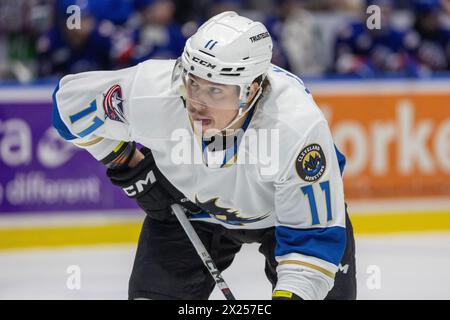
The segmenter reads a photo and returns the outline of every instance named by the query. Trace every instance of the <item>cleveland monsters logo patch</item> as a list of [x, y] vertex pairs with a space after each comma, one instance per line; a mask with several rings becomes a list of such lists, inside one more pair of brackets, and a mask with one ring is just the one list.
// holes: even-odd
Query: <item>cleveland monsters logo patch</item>
[[218, 206], [217, 203], [220, 199], [217, 197], [213, 198], [204, 202], [200, 202], [196, 195], [195, 199], [195, 203], [204, 210], [211, 216], [216, 219], [222, 222], [233, 225], [242, 225], [255, 222], [260, 221], [264, 219], [270, 215], [270, 213], [261, 216], [255, 217], [245, 218], [241, 217], [239, 211], [235, 209], [230, 208], [226, 208]]
[[326, 167], [326, 160], [322, 149], [320, 145], [316, 144], [310, 144], [303, 149], [299, 154], [296, 160], [295, 165], [296, 171], [301, 179], [307, 182], [314, 182], [320, 179], [320, 177], [324, 174]]

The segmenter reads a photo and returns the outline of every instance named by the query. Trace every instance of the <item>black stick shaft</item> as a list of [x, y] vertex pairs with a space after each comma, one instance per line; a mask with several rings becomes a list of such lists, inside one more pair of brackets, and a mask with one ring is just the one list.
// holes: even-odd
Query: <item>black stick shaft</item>
[[195, 230], [190, 222], [186, 216], [184, 209], [178, 204], [171, 205], [173, 211], [200, 257], [210, 273], [214, 279], [217, 285], [224, 295], [227, 300], [235, 300], [235, 298], [216, 266]]

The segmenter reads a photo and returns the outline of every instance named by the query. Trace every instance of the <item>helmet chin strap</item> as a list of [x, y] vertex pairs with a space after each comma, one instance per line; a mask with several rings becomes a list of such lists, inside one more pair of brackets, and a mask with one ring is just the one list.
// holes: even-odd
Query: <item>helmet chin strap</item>
[[236, 123], [240, 120], [251, 110], [258, 99], [262, 93], [262, 88], [259, 88], [257, 93], [249, 106], [249, 107], [244, 110], [245, 104], [243, 107], [242, 102], [239, 108], [238, 112], [236, 116], [227, 126], [220, 130], [218, 131], [225, 131], [228, 129], [229, 129]]

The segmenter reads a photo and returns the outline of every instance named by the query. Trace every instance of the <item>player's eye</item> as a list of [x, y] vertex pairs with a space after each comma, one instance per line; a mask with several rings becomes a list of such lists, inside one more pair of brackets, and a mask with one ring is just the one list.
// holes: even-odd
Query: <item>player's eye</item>
[[209, 90], [210, 93], [215, 94], [219, 94], [223, 93], [223, 90], [219, 88], [215, 87], [210, 87]]

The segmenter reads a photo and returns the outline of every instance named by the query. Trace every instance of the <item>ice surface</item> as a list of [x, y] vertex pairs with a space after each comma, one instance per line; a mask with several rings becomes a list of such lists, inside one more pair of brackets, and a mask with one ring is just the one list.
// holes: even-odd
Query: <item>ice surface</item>
[[[49, 249], [8, 251], [0, 252], [0, 299], [126, 299], [128, 280], [134, 257], [135, 245], [109, 245], [101, 246]], [[358, 299], [450, 299], [450, 237], [450, 233], [395, 235], [387, 236], [358, 236], [357, 243]], [[257, 250], [257, 245], [245, 245], [233, 264], [223, 275], [238, 299], [270, 299], [271, 287], [264, 274], [264, 258]], [[81, 287], [78, 291], [68, 289], [66, 283], [69, 276], [66, 269], [72, 265], [79, 266], [81, 271]], [[369, 266], [376, 266], [380, 272], [380, 289], [371, 289], [367, 284], [374, 275], [367, 272]], [[210, 299], [223, 299], [221, 292], [216, 289]]]

